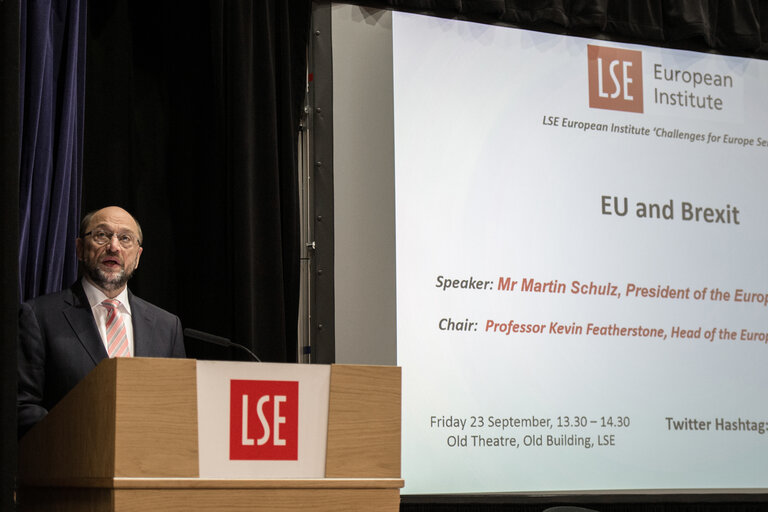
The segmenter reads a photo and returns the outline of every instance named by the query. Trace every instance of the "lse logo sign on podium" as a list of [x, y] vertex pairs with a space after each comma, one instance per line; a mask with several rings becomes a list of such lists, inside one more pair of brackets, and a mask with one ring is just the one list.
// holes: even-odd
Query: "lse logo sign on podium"
[[231, 380], [230, 397], [230, 460], [298, 460], [298, 381]]
[[641, 113], [643, 112], [642, 55], [640, 51], [598, 46], [588, 44], [589, 107], [596, 108]]

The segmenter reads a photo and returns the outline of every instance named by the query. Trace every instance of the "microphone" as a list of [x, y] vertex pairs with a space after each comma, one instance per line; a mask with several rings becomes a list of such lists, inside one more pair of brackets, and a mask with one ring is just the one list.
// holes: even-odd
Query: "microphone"
[[185, 328], [183, 331], [184, 336], [201, 341], [214, 344], [225, 347], [235, 347], [245, 351], [257, 362], [263, 362], [250, 350], [244, 346], [233, 342], [226, 338], [189, 328]]

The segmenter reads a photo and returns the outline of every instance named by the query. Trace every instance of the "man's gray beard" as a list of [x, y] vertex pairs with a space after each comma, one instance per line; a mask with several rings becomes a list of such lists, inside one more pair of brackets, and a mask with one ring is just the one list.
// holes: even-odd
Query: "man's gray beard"
[[124, 286], [133, 274], [133, 272], [127, 273], [122, 269], [115, 275], [112, 273], [108, 273], [96, 267], [85, 266], [85, 274], [99, 287], [108, 291], [113, 291], [119, 289]]

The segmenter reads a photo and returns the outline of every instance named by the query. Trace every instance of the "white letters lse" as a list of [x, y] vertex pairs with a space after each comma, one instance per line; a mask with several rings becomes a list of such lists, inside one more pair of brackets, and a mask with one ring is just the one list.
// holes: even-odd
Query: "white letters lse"
[[[616, 74], [615, 68], [621, 62], [623, 66], [623, 78], [624, 100], [632, 101], [633, 97], [628, 94], [628, 89], [633, 80], [629, 77], [628, 68], [632, 66], [632, 63], [627, 61], [620, 61], [617, 59], [610, 62], [609, 67], [610, 76], [614, 84], [615, 90], [610, 94], [610, 98], [613, 99], [617, 98], [621, 92], [621, 85]], [[598, 68], [597, 72], [598, 78], [598, 93], [600, 97], [608, 98], [609, 94], [604, 91], [603, 84], [602, 58], [597, 58], [597, 64]]]
[[[274, 400], [272, 430], [264, 412], [263, 407], [270, 399], [270, 395], [264, 395], [257, 401], [257, 414], [262, 426], [264, 432], [262, 437], [256, 441], [259, 446], [266, 444], [269, 439], [271, 429], [273, 434], [273, 442], [274, 446], [286, 446], [285, 439], [280, 438], [280, 425], [286, 423], [286, 418], [280, 415], [280, 404], [284, 403], [287, 399], [285, 395], [275, 395]], [[254, 446], [254, 439], [248, 437], [248, 395], [242, 395], [243, 406], [242, 409], [243, 413], [242, 420], [242, 445]]]

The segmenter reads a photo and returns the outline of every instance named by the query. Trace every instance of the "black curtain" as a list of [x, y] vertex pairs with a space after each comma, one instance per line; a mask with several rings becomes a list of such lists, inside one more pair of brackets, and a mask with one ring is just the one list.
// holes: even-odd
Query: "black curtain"
[[86, 23], [85, 0], [57, 0], [52, 2], [21, 2], [20, 21], [20, 64], [21, 146], [20, 181], [18, 192], [20, 241], [19, 246], [19, 288], [22, 301], [47, 293], [58, 291], [72, 283], [76, 275], [75, 240], [79, 223], [85, 66], [85, 27]]
[[18, 217], [19, 151], [19, 129], [20, 121], [19, 94], [20, 45], [19, 0], [0, 1], [0, 135], [0, 169], [3, 185], [0, 189], [0, 230], [3, 242], [0, 248], [0, 348], [0, 426], [2, 433], [0, 440], [0, 510], [13, 510], [16, 466], [16, 358], [17, 312], [19, 292], [18, 271]]
[[[179, 314], [186, 325], [229, 336], [257, 351], [267, 361], [296, 361], [299, 247], [296, 139], [304, 91], [310, 6], [308, 1], [91, 2], [86, 40], [86, 0], [55, 0], [51, 2], [0, 0], [0, 109], [3, 132], [0, 156], [5, 187], [2, 205], [3, 260], [2, 415], [2, 509], [13, 509], [15, 478], [16, 311], [19, 301], [63, 288], [76, 279], [74, 246], [83, 192], [85, 210], [118, 203], [136, 214], [145, 229], [145, 253], [139, 275], [131, 285], [135, 292]], [[236, 358], [237, 354], [221, 353], [192, 345], [191, 357]], [[88, 46], [88, 91], [84, 87], [86, 41]]]
[[353, 0], [348, 3], [384, 8], [390, 8], [445, 17], [465, 19], [478, 22], [507, 24], [524, 28], [568, 33], [576, 35], [605, 35], [638, 43], [702, 50], [714, 49], [728, 54], [768, 58], [768, 0], [655, 0], [633, 1], [611, 0]]
[[[184, 326], [228, 337], [251, 348], [265, 361], [296, 361], [299, 276], [299, 226], [297, 168], [297, 131], [303, 105], [310, 2], [191, 1], [167, 2], [118, 0], [89, 2], [87, 98], [85, 129], [83, 205], [86, 211], [110, 204], [121, 205], [136, 215], [146, 235], [140, 268], [130, 286], [136, 294], [179, 315]], [[187, 341], [188, 355], [200, 358], [235, 358], [240, 356]]]
[[15, 421], [17, 312], [19, 301], [59, 290], [74, 280], [77, 268], [74, 245], [79, 220], [85, 69], [85, 0], [56, 0], [48, 2], [0, 2], [2, 45], [2, 106], [1, 112], [3, 141], [0, 151], [3, 173], [2, 230], [4, 238], [2, 259], [3, 275], [3, 332], [2, 369], [3, 481], [3, 509], [12, 509], [16, 462]]

